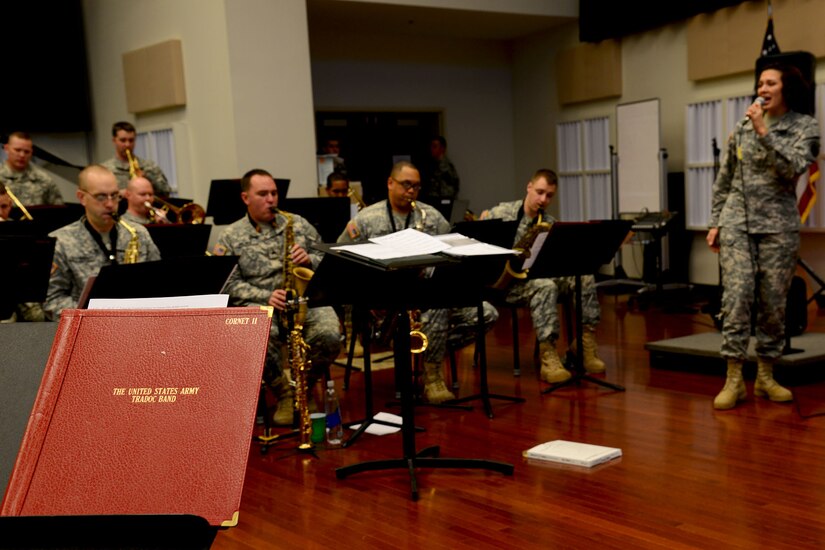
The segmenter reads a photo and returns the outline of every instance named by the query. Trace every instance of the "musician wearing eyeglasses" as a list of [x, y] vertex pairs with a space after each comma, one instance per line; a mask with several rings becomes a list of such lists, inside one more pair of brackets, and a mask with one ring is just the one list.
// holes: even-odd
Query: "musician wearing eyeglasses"
[[64, 203], [61, 193], [49, 174], [31, 163], [34, 148], [32, 140], [28, 133], [16, 131], [10, 134], [7, 142], [4, 147], [7, 158], [0, 168], [0, 182], [6, 185], [23, 205], [58, 205]]
[[136, 128], [130, 123], [125, 121], [115, 122], [112, 128], [112, 139], [116, 155], [100, 164], [112, 171], [116, 177], [119, 189], [124, 190], [133, 177], [142, 176], [151, 181], [156, 195], [167, 197], [171, 192], [171, 188], [164, 173], [154, 161], [141, 157], [137, 157], [134, 153], [136, 137]]
[[[572, 377], [562, 364], [556, 348], [560, 327], [557, 308], [559, 294], [575, 291], [575, 277], [557, 277], [555, 278], [525, 279], [514, 278], [502, 286], [507, 292], [505, 300], [509, 303], [519, 305], [529, 305], [532, 320], [540, 346], [542, 380], [548, 383], [560, 383]], [[521, 200], [501, 203], [482, 213], [481, 219], [501, 219], [507, 221], [519, 220], [514, 243], [515, 248], [530, 248], [540, 230], [546, 230], [554, 220], [546, 211], [557, 190], [558, 177], [551, 169], [539, 169], [527, 184], [525, 197]], [[593, 275], [581, 276], [582, 291], [583, 343], [584, 349], [583, 364], [588, 373], [603, 373], [606, 365], [598, 356], [595, 335], [595, 327], [600, 319], [600, 310]]]
[[[278, 191], [273, 177], [265, 170], [255, 169], [246, 173], [241, 180], [241, 197], [247, 207], [247, 215], [226, 228], [212, 251], [214, 255], [239, 255], [238, 267], [231, 275], [226, 287], [232, 303], [239, 306], [268, 305], [283, 313], [287, 307], [286, 284], [293, 275], [293, 267], [316, 268], [323, 257], [312, 245], [323, 241], [316, 229], [304, 217], [278, 210]], [[313, 384], [338, 355], [341, 348], [339, 323], [337, 315], [331, 307], [313, 307], [310, 303], [303, 324], [302, 338], [309, 346], [309, 357], [313, 369], [307, 381], [308, 399], [312, 397]], [[282, 350], [286, 329], [273, 319], [267, 356], [265, 377], [278, 400], [273, 422], [278, 425], [292, 425], [295, 396], [284, 372]]]
[[[416, 200], [421, 188], [421, 177], [417, 168], [409, 162], [402, 161], [395, 164], [387, 181], [388, 198], [364, 208], [348, 224], [338, 239], [339, 243], [359, 242], [409, 228], [416, 229], [430, 235], [449, 233], [450, 225], [440, 212], [433, 207]], [[461, 341], [464, 334], [472, 333], [476, 329], [477, 307], [451, 309], [433, 309], [422, 312], [422, 330], [430, 342], [424, 353], [425, 383], [424, 396], [432, 404], [455, 399], [454, 395], [446, 386], [441, 371], [446, 351], [449, 326]], [[488, 330], [499, 316], [492, 304], [484, 303], [484, 324]]]
[[81, 171], [76, 195], [78, 200], [84, 207], [85, 213], [80, 219], [51, 233], [57, 240], [55, 247], [53, 265], [44, 308], [49, 317], [56, 318], [63, 309], [75, 307], [89, 277], [97, 274], [103, 265], [122, 263], [129, 258], [128, 253], [135, 248], [137, 262], [160, 260], [159, 251], [145, 228], [137, 224], [131, 225], [134, 235], [116, 219], [119, 196], [117, 181], [111, 171], [100, 165], [92, 165]]

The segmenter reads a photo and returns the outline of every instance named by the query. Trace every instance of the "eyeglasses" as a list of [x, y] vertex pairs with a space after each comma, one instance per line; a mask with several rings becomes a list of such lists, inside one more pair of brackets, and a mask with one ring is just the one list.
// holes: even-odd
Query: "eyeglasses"
[[115, 192], [110, 194], [101, 193], [97, 194], [92, 194], [84, 190], [80, 190], [85, 193], [91, 197], [97, 202], [102, 204], [109, 200], [113, 202], [117, 202], [120, 200], [120, 196], [119, 192]]
[[416, 183], [407, 180], [401, 181], [392, 178], [395, 182], [403, 186], [406, 191], [412, 189], [418, 192], [421, 188], [420, 182]]

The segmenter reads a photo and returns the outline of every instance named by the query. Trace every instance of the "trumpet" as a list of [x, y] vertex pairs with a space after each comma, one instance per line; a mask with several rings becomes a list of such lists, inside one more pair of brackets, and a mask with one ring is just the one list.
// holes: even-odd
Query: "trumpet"
[[[202, 206], [191, 202], [178, 207], [156, 196], [153, 201], [159, 203], [163, 206], [159, 210], [163, 211], [169, 223], [190, 224], [203, 224], [205, 217], [205, 211]], [[146, 203], [150, 208], [150, 215], [155, 215], [155, 208], [147, 200]], [[175, 215], [170, 217], [169, 213], [170, 211]]]

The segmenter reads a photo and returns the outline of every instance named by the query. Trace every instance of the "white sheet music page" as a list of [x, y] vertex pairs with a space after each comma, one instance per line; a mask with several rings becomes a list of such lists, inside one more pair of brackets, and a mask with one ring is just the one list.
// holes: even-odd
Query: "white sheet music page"
[[535, 239], [533, 244], [530, 250], [531, 252], [530, 257], [525, 260], [522, 267], [523, 270], [530, 269], [535, 261], [549, 233], [550, 232], [545, 231], [538, 234]]
[[88, 309], [190, 309], [213, 308], [224, 308], [228, 306], [229, 294], [212, 294], [210, 295], [178, 296], [174, 297], [139, 298], [117, 299], [90, 299]]
[[513, 250], [482, 242], [458, 233], [451, 233], [436, 236], [435, 238], [451, 246], [443, 252], [446, 254], [457, 256], [480, 256], [487, 255], [516, 254]]
[[438, 253], [447, 250], [450, 246], [433, 237], [415, 229], [408, 228], [402, 231], [371, 239], [371, 243], [337, 246], [335, 250], [345, 250], [372, 259], [383, 260]]

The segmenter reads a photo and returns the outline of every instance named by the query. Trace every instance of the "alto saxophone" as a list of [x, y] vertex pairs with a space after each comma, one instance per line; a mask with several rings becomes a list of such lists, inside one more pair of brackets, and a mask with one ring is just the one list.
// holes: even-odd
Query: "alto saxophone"
[[115, 215], [115, 218], [118, 224], [127, 230], [130, 234], [130, 240], [125, 250], [123, 264], [133, 264], [138, 262], [139, 254], [139, 239], [136, 231], [132, 226], [128, 224], [119, 216]]
[[314, 274], [313, 270], [300, 266], [294, 266], [291, 257], [291, 250], [295, 242], [293, 214], [273, 208], [273, 213], [284, 215], [287, 219], [284, 237], [284, 282], [283, 287], [286, 292], [287, 308], [293, 308], [295, 303], [299, 304], [297, 310], [293, 315], [291, 324], [289, 320], [289, 314], [280, 316], [283, 323], [289, 331], [287, 356], [290, 367], [288, 378], [294, 389], [294, 404], [299, 416], [299, 433], [300, 437], [299, 450], [310, 451], [313, 447], [311, 440], [311, 420], [309, 415], [307, 378], [311, 368], [311, 363], [308, 357], [309, 346], [302, 337], [303, 324], [306, 318], [307, 305], [303, 295], [309, 281]]
[[542, 221], [542, 211], [538, 211], [536, 223], [528, 229], [519, 241], [514, 245], [513, 250], [517, 252], [519, 256], [507, 260], [503, 271], [499, 278], [491, 287], [502, 290], [508, 287], [512, 279], [525, 279], [528, 273], [528, 269], [522, 269], [525, 260], [531, 256], [531, 249], [537, 237], [542, 233], [549, 231], [553, 223]]
[[347, 191], [347, 196], [353, 200], [355, 200], [357, 206], [357, 210], [360, 212], [366, 205], [364, 201], [357, 191], [353, 187], [349, 187]]

